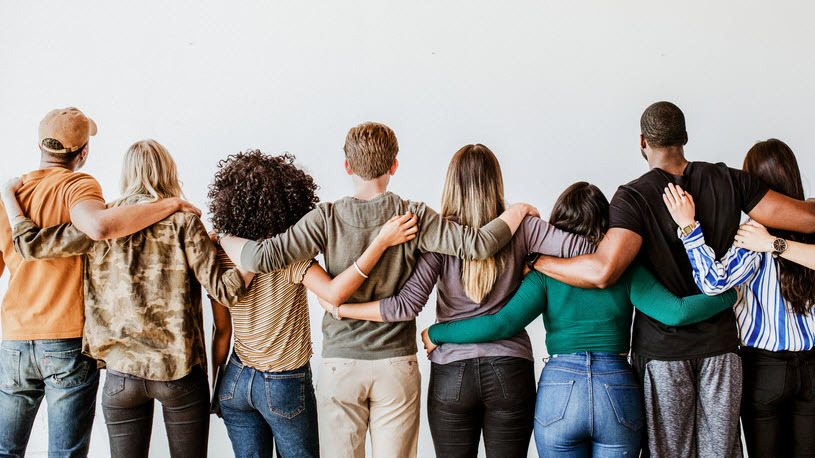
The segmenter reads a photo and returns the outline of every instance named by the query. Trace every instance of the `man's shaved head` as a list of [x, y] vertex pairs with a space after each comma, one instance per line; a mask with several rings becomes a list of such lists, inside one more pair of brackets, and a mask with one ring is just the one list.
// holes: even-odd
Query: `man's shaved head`
[[672, 103], [665, 101], [660, 101], [649, 106], [643, 113], [640, 120], [642, 134], [651, 147], [660, 148], [676, 146], [682, 146], [687, 143], [688, 138], [686, 128], [684, 115], [680, 109]]

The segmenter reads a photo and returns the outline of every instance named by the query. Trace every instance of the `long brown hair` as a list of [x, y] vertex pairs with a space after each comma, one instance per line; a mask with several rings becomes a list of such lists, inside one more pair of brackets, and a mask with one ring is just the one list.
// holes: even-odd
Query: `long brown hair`
[[[780, 140], [772, 138], [768, 140], [756, 143], [748, 152], [744, 161], [743, 169], [758, 178], [774, 191], [795, 199], [804, 200], [803, 186], [799, 168], [796, 158], [790, 147]], [[779, 257], [781, 294], [792, 311], [801, 315], [806, 315], [810, 313], [815, 299], [815, 271], [785, 259]], [[813, 236], [807, 234], [769, 229], [770, 233], [777, 237], [804, 243], [813, 243]]]
[[[472, 227], [482, 227], [505, 211], [504, 190], [501, 170], [498, 160], [490, 149], [481, 144], [471, 144], [463, 147], [454, 154], [447, 171], [442, 198], [441, 213], [443, 217], [455, 216], [460, 224]], [[501, 258], [495, 256], [482, 260], [462, 260], [461, 278], [464, 290], [467, 296], [476, 303], [481, 303], [492, 289], [500, 273], [502, 266]]]

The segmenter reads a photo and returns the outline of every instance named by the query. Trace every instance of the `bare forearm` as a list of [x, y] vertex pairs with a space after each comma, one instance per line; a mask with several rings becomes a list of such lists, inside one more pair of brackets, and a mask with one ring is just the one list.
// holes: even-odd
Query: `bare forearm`
[[374, 301], [374, 302], [351, 304], [344, 304], [339, 308], [338, 313], [341, 318], [349, 318], [361, 320], [380, 322], [384, 321], [380, 312], [380, 301]]
[[78, 203], [71, 211], [71, 222], [80, 230], [94, 240], [112, 239], [131, 235], [164, 219], [182, 208], [181, 199], [171, 198], [154, 202], [107, 208], [101, 201], [86, 201]]
[[787, 241], [787, 248], [781, 255], [781, 257], [811, 269], [815, 269], [815, 245], [810, 245], [792, 241]]
[[[345, 303], [362, 284], [367, 279], [358, 272], [356, 267], [351, 265], [331, 281], [329, 285], [327, 297], [321, 296], [325, 301], [337, 305]], [[360, 271], [366, 275], [370, 274], [376, 264], [388, 246], [376, 240], [373, 241], [357, 261], [357, 265]]]
[[589, 289], [604, 288], [615, 283], [620, 274], [613, 275], [600, 259], [593, 255], [586, 255], [568, 259], [545, 256], [540, 256], [535, 265], [536, 270], [554, 279], [573, 286]]

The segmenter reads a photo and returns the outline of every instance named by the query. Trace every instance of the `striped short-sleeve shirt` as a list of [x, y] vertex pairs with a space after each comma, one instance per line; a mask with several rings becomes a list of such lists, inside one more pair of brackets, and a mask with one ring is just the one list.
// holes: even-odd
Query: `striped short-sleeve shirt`
[[[314, 260], [292, 264], [280, 270], [255, 276], [246, 294], [237, 304], [230, 308], [233, 329], [234, 349], [243, 364], [264, 372], [278, 372], [296, 369], [306, 364], [312, 355], [312, 347], [307, 295], [306, 287], [301, 284], [306, 272]], [[225, 265], [230, 266], [234, 265], [222, 250], [218, 259]]]

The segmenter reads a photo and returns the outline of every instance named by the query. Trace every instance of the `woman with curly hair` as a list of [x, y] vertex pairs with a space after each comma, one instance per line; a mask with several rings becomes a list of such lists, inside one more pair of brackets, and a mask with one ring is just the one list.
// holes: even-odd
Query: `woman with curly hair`
[[[236, 456], [271, 457], [276, 442], [279, 454], [286, 457], [319, 456], [316, 402], [309, 362], [312, 352], [306, 287], [330, 303], [343, 303], [363, 282], [388, 247], [416, 238], [416, 217], [408, 213], [391, 219], [359, 259], [333, 280], [315, 260], [296, 263], [278, 271], [256, 275], [245, 296], [235, 305], [227, 308], [213, 301], [212, 305], [216, 328], [213, 339], [213, 366], [218, 367], [227, 358], [232, 330], [234, 329], [234, 349], [216, 396]], [[311, 177], [294, 165], [294, 156], [287, 154], [272, 156], [253, 150], [230, 156], [219, 164], [219, 169], [209, 189], [210, 207], [215, 232], [256, 240], [270, 237], [286, 231], [317, 204], [316, 185]], [[233, 265], [223, 251], [220, 259], [226, 265]]]

